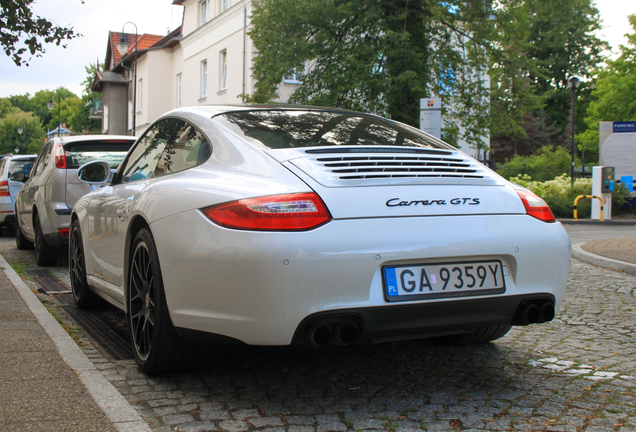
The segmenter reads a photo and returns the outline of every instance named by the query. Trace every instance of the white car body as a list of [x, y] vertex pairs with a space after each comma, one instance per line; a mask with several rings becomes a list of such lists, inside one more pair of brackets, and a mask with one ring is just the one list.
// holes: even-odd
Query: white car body
[[[122, 309], [128, 308], [131, 245], [139, 228], [147, 225], [155, 241], [170, 319], [180, 336], [192, 341], [238, 342], [257, 345], [309, 344], [305, 329], [316, 321], [338, 326], [338, 316], [355, 321], [359, 331], [354, 340], [372, 342], [404, 338], [449, 335], [491, 325], [512, 324], [525, 301], [549, 301], [557, 311], [563, 299], [570, 261], [570, 239], [559, 222], [545, 222], [529, 215], [517, 192], [519, 188], [450, 145], [438, 153], [464, 167], [471, 174], [428, 176], [372, 174], [366, 177], [356, 172], [339, 172], [337, 164], [372, 164], [368, 157], [413, 157], [411, 150], [398, 147], [375, 151], [363, 146], [363, 153], [341, 153], [339, 147], [267, 149], [249, 142], [219, 120], [225, 111], [253, 109], [229, 107], [201, 107], [176, 109], [157, 120], [175, 117], [194, 124], [209, 138], [213, 152], [201, 165], [167, 175], [122, 183], [114, 182], [81, 198], [74, 207], [72, 218], [80, 223], [86, 276], [90, 290]], [[207, 218], [202, 209], [241, 199], [314, 191], [324, 202], [331, 217], [328, 222], [307, 231], [269, 231], [226, 228]], [[496, 259], [505, 273], [505, 291], [457, 297], [440, 292], [440, 298], [390, 297], [382, 269], [395, 266], [404, 270], [426, 264], [460, 265], [459, 274]], [[312, 109], [287, 107], [292, 112]]]

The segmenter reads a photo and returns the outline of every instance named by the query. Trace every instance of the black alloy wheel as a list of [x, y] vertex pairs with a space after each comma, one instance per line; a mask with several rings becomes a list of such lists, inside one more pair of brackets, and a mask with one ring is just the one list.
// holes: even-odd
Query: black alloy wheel
[[34, 218], [35, 242], [35, 255], [36, 263], [40, 266], [52, 266], [56, 264], [58, 260], [58, 248], [49, 245], [44, 236], [39, 219], [39, 215], [35, 213]]
[[71, 225], [69, 243], [69, 270], [73, 297], [78, 307], [86, 309], [93, 307], [98, 299], [98, 298], [89, 288], [87, 283], [84, 252], [80, 224], [76, 218]]
[[[148, 227], [138, 232], [132, 245], [127, 288], [127, 318], [130, 336], [136, 360], [142, 371], [152, 374], [158, 374], [174, 372], [185, 372], [211, 365], [211, 359], [203, 357], [211, 346], [189, 342], [180, 337], [176, 331], [170, 318], [164, 290], [163, 281], [156, 246]], [[215, 354], [221, 353], [219, 349], [214, 349]]]

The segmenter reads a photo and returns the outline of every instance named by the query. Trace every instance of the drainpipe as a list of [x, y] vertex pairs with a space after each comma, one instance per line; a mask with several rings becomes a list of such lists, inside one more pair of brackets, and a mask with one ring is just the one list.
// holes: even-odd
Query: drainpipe
[[245, 0], [243, 0], [244, 15], [243, 38], [243, 56], [242, 79], [242, 92], [245, 96], [246, 92], [246, 70], [245, 72], [246, 66], [246, 38], [247, 12], [245, 2]]

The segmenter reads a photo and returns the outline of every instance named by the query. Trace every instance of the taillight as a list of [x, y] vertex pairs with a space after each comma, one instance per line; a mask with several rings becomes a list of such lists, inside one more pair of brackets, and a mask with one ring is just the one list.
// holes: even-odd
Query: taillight
[[554, 222], [555, 218], [547, 203], [541, 198], [532, 192], [523, 190], [516, 190], [522, 201], [527, 212], [527, 214], [545, 222]]
[[61, 236], [65, 238], [68, 238], [70, 234], [70, 228], [60, 228], [62, 229], [58, 229], [58, 231]]
[[313, 229], [329, 221], [331, 217], [324, 203], [315, 193], [298, 193], [263, 197], [239, 200], [207, 208], [201, 211], [216, 224], [229, 228], [247, 230], [284, 231], [299, 231]]
[[66, 156], [62, 144], [57, 144], [55, 148], [55, 164], [56, 168], [66, 169], [67, 167], [66, 160]]
[[8, 181], [3, 181], [1, 182], [0, 183], [0, 196], [10, 196]]

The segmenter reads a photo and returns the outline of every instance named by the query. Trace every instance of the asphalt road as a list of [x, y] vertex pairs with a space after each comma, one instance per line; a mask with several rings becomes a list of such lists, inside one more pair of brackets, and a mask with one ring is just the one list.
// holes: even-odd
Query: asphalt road
[[[636, 431], [636, 347], [633, 327], [636, 317], [636, 277], [596, 267], [573, 260], [564, 304], [553, 322], [514, 329], [496, 343], [459, 348], [441, 347], [418, 341], [326, 348], [315, 350], [297, 347], [237, 347], [229, 350], [221, 363], [198, 373], [152, 377], [142, 374], [132, 360], [112, 361], [78, 329], [76, 335], [89, 357], [155, 431], [228, 431], [306, 432], [386, 430], [391, 432], [456, 430]], [[0, 252], [22, 275], [26, 269], [35, 268], [32, 251], [17, 251], [11, 238], [0, 238]], [[573, 239], [595, 240], [594, 228], [567, 227]], [[64, 261], [50, 270], [63, 280], [67, 272]]]

